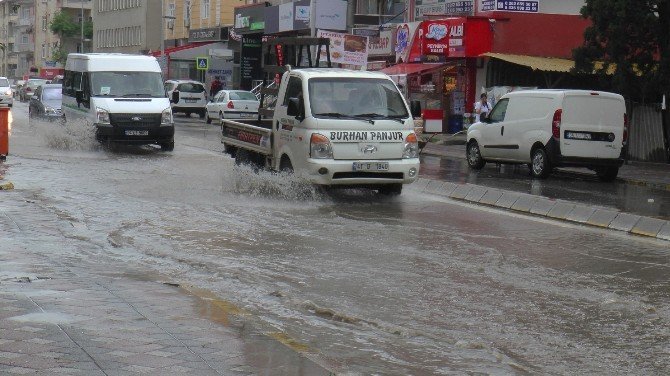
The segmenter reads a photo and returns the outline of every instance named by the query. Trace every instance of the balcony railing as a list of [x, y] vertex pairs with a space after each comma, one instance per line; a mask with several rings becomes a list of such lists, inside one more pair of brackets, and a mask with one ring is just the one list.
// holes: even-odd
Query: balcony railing
[[22, 43], [18, 44], [14, 44], [13, 51], [14, 52], [18, 53], [27, 52], [33, 52], [34, 50], [34, 44], [30, 43]]
[[62, 4], [62, 8], [72, 8], [81, 9], [83, 3], [83, 8], [88, 10], [92, 9], [92, 1], [88, 0], [63, 0]]
[[31, 18], [19, 18], [18, 21], [18, 25], [21, 26], [32, 26], [34, 22], [35, 21]]

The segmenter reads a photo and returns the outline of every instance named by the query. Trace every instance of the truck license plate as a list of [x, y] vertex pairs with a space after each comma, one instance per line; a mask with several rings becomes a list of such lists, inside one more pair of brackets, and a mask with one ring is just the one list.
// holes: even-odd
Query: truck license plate
[[148, 130], [126, 130], [125, 133], [125, 135], [130, 136], [148, 136], [149, 132]]
[[353, 162], [353, 171], [389, 171], [389, 162]]

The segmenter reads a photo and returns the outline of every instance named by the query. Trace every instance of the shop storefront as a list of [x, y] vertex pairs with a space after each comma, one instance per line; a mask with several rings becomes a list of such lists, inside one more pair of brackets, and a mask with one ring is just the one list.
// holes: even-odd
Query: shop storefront
[[398, 25], [396, 32], [396, 61], [400, 64], [382, 70], [393, 78], [401, 88], [409, 101], [419, 101], [426, 120], [426, 132], [445, 133], [455, 133], [468, 125], [472, 118], [471, 114], [477, 95], [476, 77], [480, 55], [490, 51], [493, 41], [488, 19], [476, 17], [453, 17]]
[[239, 38], [239, 49], [235, 51], [234, 67], [235, 75], [234, 86], [244, 90], [252, 90], [254, 81], [261, 80], [263, 75], [262, 68], [262, 42], [265, 29], [265, 8], [267, 8], [267, 3], [244, 6], [235, 8], [235, 17], [234, 34], [236, 38]]

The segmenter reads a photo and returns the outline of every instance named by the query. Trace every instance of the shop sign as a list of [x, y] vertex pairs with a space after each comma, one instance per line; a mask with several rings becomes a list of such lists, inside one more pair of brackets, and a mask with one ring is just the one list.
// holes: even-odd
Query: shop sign
[[474, 0], [449, 0], [438, 2], [427, 0], [422, 1], [417, 1], [417, 5], [415, 7], [415, 20], [420, 20], [424, 19], [426, 15], [470, 15], [474, 14]]
[[249, 28], [251, 29], [249, 30], [263, 30], [265, 26], [265, 23], [262, 21], [257, 21], [259, 22], [254, 22], [250, 24]]
[[250, 90], [252, 85], [252, 81], [262, 77], [261, 62], [262, 64], [262, 36], [254, 34], [255, 35], [246, 35], [242, 37], [241, 50], [240, 70], [241, 80], [241, 88], [244, 90]]
[[380, 55], [388, 56], [393, 54], [393, 44], [394, 40], [392, 31], [388, 30], [379, 33], [379, 36], [375, 37], [369, 37], [368, 50], [368, 55], [371, 56], [382, 56]]
[[[326, 38], [330, 38], [330, 57], [332, 63], [347, 64], [358, 66], [366, 66], [368, 58], [368, 37], [334, 32], [329, 31], [319, 30], [316, 37]], [[320, 61], [325, 61], [327, 60], [325, 51], [321, 51]]]
[[380, 33], [379, 29], [377, 28], [372, 29], [364, 28], [352, 28], [352, 34], [362, 36], [375, 37], [379, 37]]
[[292, 30], [293, 26], [294, 13], [293, 3], [285, 3], [287, 4], [282, 4], [278, 6], [279, 14], [278, 13], [279, 20], [278, 27], [280, 32], [285, 31]]
[[223, 40], [222, 35], [222, 28], [205, 28], [201, 29], [189, 30], [189, 42], [219, 41]]
[[386, 61], [372, 61], [367, 63], [367, 70], [370, 71], [376, 71], [384, 69], [387, 65]]
[[337, 0], [332, 0], [328, 1], [320, 1], [316, 3], [316, 8], [315, 27], [318, 29], [343, 30], [347, 30], [347, 1]]
[[310, 12], [310, 0], [299, 0], [297, 1], [264, 8], [264, 31], [266, 35], [280, 32], [289, 31], [304, 30], [310, 28], [309, 22]]
[[243, 15], [237, 14], [235, 20], [235, 28], [246, 28], [250, 26], [250, 17], [246, 16], [241, 16]]
[[538, 13], [539, 9], [539, 1], [517, 0], [497, 0], [496, 10], [501, 11], [523, 12]]
[[425, 21], [422, 26], [423, 36], [423, 55], [436, 55], [442, 57], [461, 57], [465, 56], [464, 34], [464, 19], [455, 19], [453, 20], [442, 20], [429, 22]]
[[480, 0], [480, 4], [479, 8], [481, 12], [488, 11], [494, 11], [496, 8], [496, 0]]

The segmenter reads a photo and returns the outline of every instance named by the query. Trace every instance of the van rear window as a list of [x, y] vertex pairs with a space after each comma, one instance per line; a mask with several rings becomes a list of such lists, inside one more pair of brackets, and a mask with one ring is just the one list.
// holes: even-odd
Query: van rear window
[[188, 83], [182, 83], [177, 86], [177, 90], [180, 92], [193, 93], [200, 93], [205, 92], [205, 88], [201, 85], [200, 84]]

